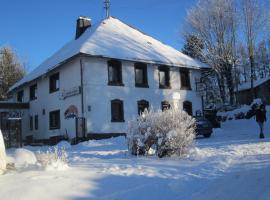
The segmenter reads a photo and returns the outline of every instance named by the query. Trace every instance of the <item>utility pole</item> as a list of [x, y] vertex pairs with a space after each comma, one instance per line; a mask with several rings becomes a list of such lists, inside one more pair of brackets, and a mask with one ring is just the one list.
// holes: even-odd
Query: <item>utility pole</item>
[[104, 2], [105, 6], [104, 6], [106, 13], [106, 19], [109, 18], [110, 4], [110, 0], [104, 0]]

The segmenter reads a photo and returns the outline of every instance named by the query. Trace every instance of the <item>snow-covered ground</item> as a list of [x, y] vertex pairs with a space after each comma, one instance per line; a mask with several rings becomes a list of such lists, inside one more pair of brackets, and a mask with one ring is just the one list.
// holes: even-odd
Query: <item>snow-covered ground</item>
[[[0, 199], [5, 200], [24, 199], [22, 200], [63, 199], [104, 199], [108, 200], [153, 199], [192, 199], [208, 200], [221, 199], [269, 200], [270, 194], [270, 122], [266, 124], [266, 139], [259, 139], [257, 123], [253, 120], [247, 120], [229, 121], [223, 124], [221, 129], [215, 129], [214, 134], [208, 139], [200, 138], [196, 140], [189, 157], [184, 159], [173, 158], [139, 157], [128, 155], [125, 138], [123, 137], [106, 140], [85, 142], [67, 149], [69, 169], [61, 170], [47, 170], [29, 166], [25, 168], [20, 168], [16, 171], [10, 171], [0, 177]], [[10, 161], [14, 155], [14, 149], [10, 149], [7, 153]], [[39, 147], [25, 147], [29, 150], [38, 151]]]

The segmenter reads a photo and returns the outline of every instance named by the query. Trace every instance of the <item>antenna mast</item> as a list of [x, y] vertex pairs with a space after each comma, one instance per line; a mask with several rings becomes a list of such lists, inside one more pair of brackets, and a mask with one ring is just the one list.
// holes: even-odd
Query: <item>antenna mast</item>
[[104, 6], [106, 13], [106, 18], [109, 18], [110, 2], [110, 0], [104, 0], [104, 2], [105, 6]]

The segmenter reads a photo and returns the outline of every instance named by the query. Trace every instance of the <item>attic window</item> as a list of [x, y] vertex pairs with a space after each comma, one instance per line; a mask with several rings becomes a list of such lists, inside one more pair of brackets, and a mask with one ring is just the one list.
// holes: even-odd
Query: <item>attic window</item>
[[120, 61], [114, 60], [109, 60], [107, 64], [108, 64], [108, 85], [120, 86], [124, 86], [124, 84], [122, 82], [122, 63]]

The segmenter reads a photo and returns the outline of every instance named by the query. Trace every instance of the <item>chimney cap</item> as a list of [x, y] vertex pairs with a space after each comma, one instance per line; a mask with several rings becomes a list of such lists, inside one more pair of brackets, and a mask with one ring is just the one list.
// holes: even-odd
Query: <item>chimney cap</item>
[[88, 17], [84, 16], [79, 16], [78, 19], [87, 20], [87, 21], [91, 21], [92, 20]]

